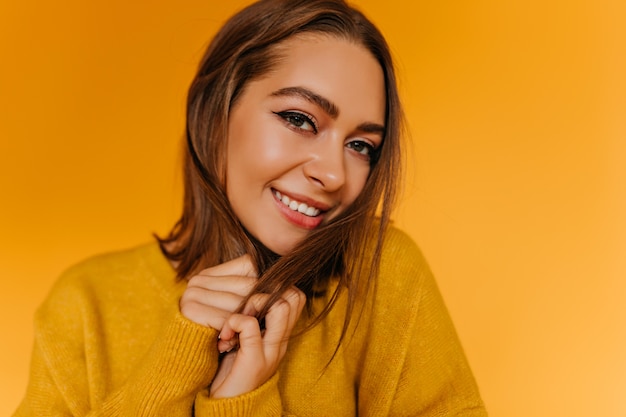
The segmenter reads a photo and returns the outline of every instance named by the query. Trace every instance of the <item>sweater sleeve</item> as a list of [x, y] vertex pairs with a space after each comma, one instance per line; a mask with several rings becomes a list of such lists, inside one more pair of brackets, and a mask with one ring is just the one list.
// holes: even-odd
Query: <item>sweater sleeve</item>
[[[64, 355], [54, 358], [42, 348], [40, 341], [36, 341], [31, 364], [30, 380], [26, 397], [14, 415], [34, 417], [43, 415], [56, 416], [181, 416], [190, 417], [233, 416], [276, 417], [281, 416], [281, 400], [278, 388], [278, 373], [255, 391], [233, 398], [213, 399], [208, 396], [208, 386], [217, 367], [217, 357], [213, 358], [207, 353], [215, 350], [206, 348], [206, 340], [213, 341], [217, 334], [215, 330], [193, 323], [178, 315], [172, 321], [124, 386], [111, 394], [95, 409], [90, 409], [89, 401], [94, 395], [86, 391], [87, 385], [80, 381], [80, 371], [65, 384], [57, 369], [51, 369], [51, 363], [69, 361]], [[71, 366], [72, 373], [77, 371], [76, 366]], [[189, 346], [199, 346], [190, 350]]]
[[432, 276], [428, 274], [423, 277], [415, 319], [407, 333], [409, 337], [389, 415], [394, 416], [443, 416], [486, 417], [487, 414], [472, 373], [451, 320]]
[[[36, 338], [27, 393], [15, 416], [137, 416], [191, 416], [194, 402], [202, 388], [208, 385], [217, 368], [217, 353], [212, 354], [213, 350], [206, 347], [216, 336], [216, 331], [193, 323], [178, 314], [165, 327], [145, 357], [135, 368], [124, 385], [103, 398], [98, 398], [98, 392], [91, 391], [87, 376], [90, 371], [102, 372], [98, 370], [91, 370], [85, 360], [86, 353], [80, 347], [67, 345], [73, 336], [52, 344], [44, 334]], [[58, 338], [65, 337], [59, 333]]]
[[278, 417], [282, 415], [282, 404], [278, 384], [279, 376], [277, 372], [273, 377], [255, 390], [245, 394], [232, 398], [214, 399], [208, 397], [208, 390], [204, 390], [197, 398], [195, 406], [195, 416], [236, 416], [249, 417]]
[[368, 346], [360, 391], [360, 414], [371, 415], [434, 417], [445, 416], [483, 417], [487, 415], [471, 371], [449, 315], [428, 265], [415, 244], [409, 237], [396, 230], [392, 232], [386, 245], [386, 254], [381, 264], [381, 281], [377, 283], [376, 298], [373, 318], [370, 324], [370, 340], [379, 341]]
[[[208, 397], [208, 388], [217, 370], [219, 357], [216, 347], [217, 330], [191, 322], [179, 313], [177, 301], [150, 296], [148, 287], [139, 285], [136, 293], [130, 294], [128, 287], [110, 285], [100, 286], [84, 282], [84, 268], [68, 272], [55, 284], [50, 295], [39, 309], [35, 318], [35, 339], [28, 386], [25, 397], [15, 413], [15, 417], [56, 416], [102, 417], [107, 416], [172, 416], [176, 417], [247, 416], [269, 417], [281, 415], [281, 399], [278, 387], [278, 374], [254, 391], [235, 398], [213, 399]], [[119, 301], [113, 302], [105, 301], [107, 292]], [[112, 370], [111, 362], [116, 362], [117, 370]], [[145, 344], [145, 348], [131, 347], [138, 344]], [[148, 318], [156, 308], [160, 312]], [[142, 310], [146, 315], [136, 314]], [[119, 372], [125, 374], [120, 380]], [[120, 297], [127, 297], [120, 303]]]

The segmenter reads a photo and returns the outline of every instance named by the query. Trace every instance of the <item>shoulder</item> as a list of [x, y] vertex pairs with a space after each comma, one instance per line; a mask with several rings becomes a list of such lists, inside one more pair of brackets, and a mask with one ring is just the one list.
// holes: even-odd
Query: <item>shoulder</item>
[[417, 245], [409, 235], [403, 231], [391, 225], [387, 229], [385, 236], [384, 247], [384, 255], [389, 256], [398, 256], [411, 254], [414, 255], [418, 255], [422, 259], [424, 259]]
[[133, 248], [96, 255], [79, 262], [65, 271], [60, 278], [57, 285], [90, 285], [94, 286], [120, 283], [130, 277], [138, 275], [149, 275], [161, 272], [165, 268], [163, 256], [160, 252], [158, 246], [154, 241]]
[[390, 226], [387, 230], [384, 241], [379, 273], [379, 280], [400, 288], [407, 290], [412, 289], [416, 290], [422, 284], [424, 280], [432, 280], [432, 275], [429, 266], [420, 249], [413, 239], [403, 231], [397, 228]]
[[413, 239], [404, 232], [394, 227], [389, 227], [385, 237], [382, 256], [377, 277], [374, 286], [374, 310], [383, 316], [401, 318], [405, 325], [409, 325], [415, 318], [419, 309], [424, 313], [426, 308], [436, 315], [447, 315], [444, 304], [435, 279], [427, 262], [420, 249]]
[[66, 270], [54, 284], [47, 298], [40, 309], [40, 315], [47, 311], [56, 310], [62, 307], [65, 311], [73, 303], [77, 309], [82, 304], [96, 305], [106, 303], [123, 303], [142, 293], [148, 296], [152, 293], [166, 297], [168, 293], [172, 291], [175, 284], [175, 274], [161, 253], [156, 242], [152, 242], [129, 249], [97, 255], [80, 262]]

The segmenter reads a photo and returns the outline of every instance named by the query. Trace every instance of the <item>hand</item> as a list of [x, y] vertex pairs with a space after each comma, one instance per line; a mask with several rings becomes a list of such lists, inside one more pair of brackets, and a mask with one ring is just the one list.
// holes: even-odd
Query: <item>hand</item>
[[232, 397], [252, 391], [267, 381], [276, 371], [286, 352], [289, 338], [306, 302], [306, 295], [296, 288], [292, 287], [284, 293], [280, 299], [270, 308], [265, 318], [265, 330], [261, 331], [258, 320], [254, 316], [260, 311], [268, 298], [268, 294], [254, 294], [249, 300], [241, 314], [233, 314], [226, 319], [222, 328], [218, 345], [220, 350], [226, 350], [232, 346], [232, 342], [238, 336], [239, 348], [228, 353], [224, 356], [210, 389], [210, 396], [216, 398]]
[[240, 306], [246, 296], [250, 293], [257, 281], [257, 274], [249, 255], [245, 255], [222, 264], [204, 270], [189, 280], [187, 287], [180, 300], [180, 311], [186, 318], [201, 325], [208, 326], [220, 331], [224, 323]]

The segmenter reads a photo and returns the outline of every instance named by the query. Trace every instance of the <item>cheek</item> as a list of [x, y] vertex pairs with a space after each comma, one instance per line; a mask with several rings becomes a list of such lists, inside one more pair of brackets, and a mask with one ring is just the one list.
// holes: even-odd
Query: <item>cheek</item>
[[361, 193], [365, 187], [370, 173], [370, 167], [364, 167], [360, 164], [360, 166], [356, 166], [349, 170], [346, 191], [345, 205], [352, 204]]
[[262, 166], [263, 171], [267, 171], [269, 167], [276, 166], [277, 163], [284, 162], [289, 156], [294, 154], [293, 144], [295, 146], [295, 141], [290, 141], [285, 138], [285, 133], [282, 132], [266, 120], [265, 119], [253, 126], [249, 124], [232, 127], [229, 137], [229, 165], [237, 165], [246, 170], [255, 170]]

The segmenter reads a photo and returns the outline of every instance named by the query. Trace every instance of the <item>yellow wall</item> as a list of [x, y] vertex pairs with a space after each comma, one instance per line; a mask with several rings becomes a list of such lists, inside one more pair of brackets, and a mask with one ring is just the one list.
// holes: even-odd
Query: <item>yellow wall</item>
[[[626, 219], [626, 62], [625, 3], [620, 0], [547, 1], [390, 1], [362, 0], [357, 2], [383, 28], [397, 56], [414, 143], [406, 195], [396, 220], [421, 244], [436, 274], [492, 415], [512, 417], [545, 416], [625, 416], [626, 375]], [[120, 0], [47, 0], [36, 2], [2, 1], [0, 7], [0, 322], [3, 338], [0, 350], [0, 415], [8, 415], [24, 393], [32, 338], [32, 313], [63, 268], [89, 255], [146, 241], [152, 231], [164, 232], [175, 219], [180, 206], [178, 150], [186, 88], [205, 41], [224, 18], [245, 2], [198, 0], [135, 2]]]

